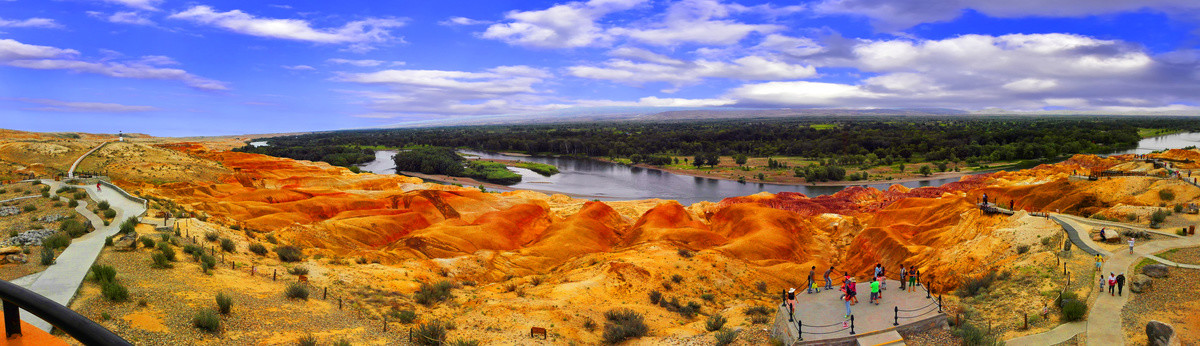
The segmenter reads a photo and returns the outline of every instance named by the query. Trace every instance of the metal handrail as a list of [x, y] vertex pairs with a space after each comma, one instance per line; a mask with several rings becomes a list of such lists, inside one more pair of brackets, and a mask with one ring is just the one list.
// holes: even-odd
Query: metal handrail
[[0, 299], [2, 303], [6, 337], [21, 334], [20, 309], [23, 309], [49, 323], [85, 345], [133, 345], [127, 341], [104, 327], [68, 308], [50, 299], [25, 288], [0, 279]]

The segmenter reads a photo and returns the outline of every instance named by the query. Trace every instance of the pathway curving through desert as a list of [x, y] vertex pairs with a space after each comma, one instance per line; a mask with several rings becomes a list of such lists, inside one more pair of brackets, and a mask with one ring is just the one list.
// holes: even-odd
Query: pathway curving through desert
[[103, 142], [82, 155], [76, 160], [72, 164], [68, 172], [68, 178], [74, 178], [74, 172], [83, 159], [94, 152], [110, 142]]
[[[67, 185], [61, 182], [46, 179], [41, 182], [50, 186], [52, 191], [64, 186], [71, 186], [81, 188], [95, 201], [108, 201], [111, 208], [118, 212], [113, 222], [108, 226], [104, 226], [103, 220], [86, 208], [87, 204], [81, 202], [76, 211], [90, 221], [95, 227], [95, 231], [75, 239], [56, 259], [56, 263], [50, 266], [33, 278], [26, 287], [35, 292], [65, 306], [69, 304], [104, 246], [104, 239], [115, 234], [119, 231], [121, 221], [129, 217], [137, 217], [146, 211], [143, 201], [136, 200], [111, 187], [98, 191], [93, 187], [74, 185]], [[48, 323], [27, 312], [22, 314], [23, 319], [30, 324], [43, 330], [50, 331], [53, 327]]]

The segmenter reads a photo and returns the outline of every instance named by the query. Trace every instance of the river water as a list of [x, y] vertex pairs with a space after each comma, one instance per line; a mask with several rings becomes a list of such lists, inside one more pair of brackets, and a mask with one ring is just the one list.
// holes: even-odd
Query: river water
[[[833, 194], [845, 188], [844, 186], [812, 186], [757, 183], [741, 183], [734, 181], [681, 175], [660, 170], [629, 166], [587, 159], [528, 156], [517, 156], [475, 151], [460, 151], [465, 154], [491, 159], [519, 160], [550, 164], [558, 167], [561, 173], [546, 177], [524, 168], [508, 167], [522, 176], [522, 181], [510, 188], [562, 193], [603, 200], [622, 200], [659, 198], [676, 200], [685, 205], [703, 201], [716, 202], [729, 197], [744, 196], [762, 192], [798, 192], [810, 196]], [[1142, 154], [1157, 150], [1200, 145], [1200, 133], [1185, 133], [1144, 139], [1139, 143], [1138, 148], [1114, 153], [1119, 154], [1131, 153]], [[382, 174], [395, 174], [395, 166], [391, 159], [396, 151], [376, 151], [376, 160], [361, 166], [364, 171]], [[883, 182], [862, 185], [883, 190], [896, 183], [909, 187], [938, 186], [961, 179], [956, 177], [897, 183]]]

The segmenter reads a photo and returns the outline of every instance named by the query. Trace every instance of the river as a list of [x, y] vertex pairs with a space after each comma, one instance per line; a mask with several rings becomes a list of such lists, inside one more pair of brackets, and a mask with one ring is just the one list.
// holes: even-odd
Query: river
[[[558, 167], [561, 173], [546, 177], [524, 168], [508, 167], [522, 176], [522, 181], [510, 188], [563, 193], [603, 200], [624, 200], [658, 198], [676, 200], [685, 205], [703, 201], [716, 202], [729, 197], [744, 196], [762, 192], [798, 192], [810, 196], [833, 194], [845, 188], [844, 186], [813, 186], [758, 183], [740, 183], [735, 181], [682, 175], [655, 169], [644, 168], [586, 159], [555, 157], [517, 156], [475, 151], [460, 151], [465, 154], [478, 156], [482, 158], [529, 161], [550, 164]], [[1144, 139], [1139, 142], [1138, 148], [1114, 153], [1109, 155], [1132, 153], [1139, 154], [1171, 148], [1180, 148], [1200, 144], [1200, 133], [1183, 133]], [[395, 166], [391, 159], [396, 151], [376, 151], [376, 160], [360, 166], [365, 171], [381, 174], [395, 174]], [[938, 186], [961, 179], [954, 177], [896, 183], [892, 182], [871, 183], [862, 185], [882, 189], [897, 184], [909, 187]]]

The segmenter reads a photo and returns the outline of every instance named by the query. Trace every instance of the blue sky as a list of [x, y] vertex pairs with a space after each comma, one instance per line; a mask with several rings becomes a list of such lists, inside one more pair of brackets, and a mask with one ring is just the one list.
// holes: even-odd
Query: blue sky
[[973, 111], [1198, 114], [1200, 93], [1200, 0], [945, 0], [823, 0], [788, 2], [692, 0], [490, 1], [328, 1], [314, 2], [125, 0], [0, 0], [0, 127], [36, 131], [139, 132], [165, 136], [265, 133], [369, 127], [416, 121], [451, 120], [487, 116], [518, 120], [526, 116], [612, 107], [648, 111], [687, 108], [887, 108], [934, 107]]

